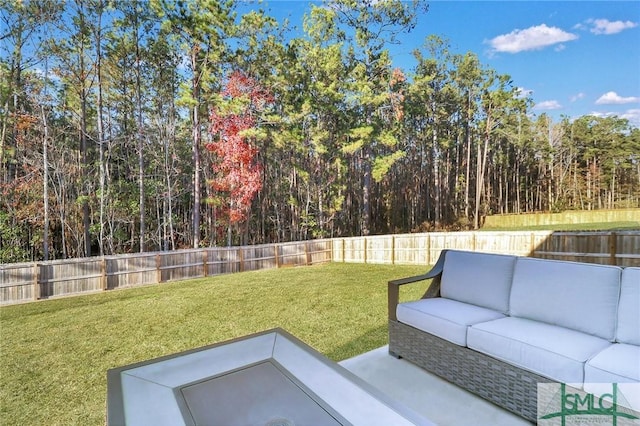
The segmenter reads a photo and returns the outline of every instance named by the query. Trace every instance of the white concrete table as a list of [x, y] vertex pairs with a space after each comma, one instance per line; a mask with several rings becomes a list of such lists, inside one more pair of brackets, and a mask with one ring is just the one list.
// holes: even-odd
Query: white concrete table
[[433, 424], [379, 391], [344, 368], [333, 362], [282, 329], [275, 329], [238, 339], [114, 369], [108, 371], [107, 406], [107, 425], [217, 425], [228, 426], [265, 425], [274, 426], [305, 425], [323, 426], [346, 425], [386, 426], [391, 425], [429, 425]]

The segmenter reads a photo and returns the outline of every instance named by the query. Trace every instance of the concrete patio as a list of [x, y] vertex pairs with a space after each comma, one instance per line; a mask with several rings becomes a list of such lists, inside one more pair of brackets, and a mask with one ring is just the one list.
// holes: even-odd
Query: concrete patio
[[441, 426], [453, 425], [478, 426], [507, 426], [530, 425], [527, 421], [443, 380], [404, 360], [394, 358], [388, 354], [388, 347], [386, 346], [340, 362], [342, 366], [369, 383], [423, 416]]

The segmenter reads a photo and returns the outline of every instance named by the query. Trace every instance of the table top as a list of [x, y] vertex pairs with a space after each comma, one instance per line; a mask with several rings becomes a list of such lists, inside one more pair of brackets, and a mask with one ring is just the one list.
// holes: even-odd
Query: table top
[[242, 426], [250, 425], [287, 426], [309, 424], [320, 426], [349, 425], [431, 425], [432, 423], [392, 399], [282, 329], [274, 329], [225, 342], [109, 370], [107, 374], [107, 425], [165, 424]]

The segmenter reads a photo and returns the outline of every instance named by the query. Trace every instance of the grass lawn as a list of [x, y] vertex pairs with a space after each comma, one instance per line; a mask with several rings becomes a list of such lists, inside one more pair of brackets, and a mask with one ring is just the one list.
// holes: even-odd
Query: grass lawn
[[[335, 361], [342, 360], [387, 344], [387, 280], [426, 272], [427, 266], [401, 266], [334, 263], [320, 266], [259, 271], [177, 282], [0, 308], [0, 425], [100, 425], [105, 423], [106, 391], [106, 371], [111, 368], [221, 341], [276, 327], [282, 327]], [[427, 286], [418, 284], [403, 290], [402, 299], [418, 298]]]

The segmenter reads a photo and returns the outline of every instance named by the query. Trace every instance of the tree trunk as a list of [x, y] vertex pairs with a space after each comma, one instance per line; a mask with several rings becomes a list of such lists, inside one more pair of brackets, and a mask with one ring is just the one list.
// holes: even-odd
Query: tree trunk
[[464, 202], [465, 208], [465, 218], [468, 219], [470, 206], [469, 202], [470, 192], [470, 172], [471, 150], [472, 145], [471, 140], [471, 131], [470, 127], [471, 115], [470, 105], [471, 101], [471, 94], [469, 91], [468, 98], [468, 103], [467, 120], [465, 124], [466, 140], [466, 162], [465, 185], [465, 198]]
[[49, 134], [48, 125], [44, 105], [41, 105], [41, 112], [44, 132], [43, 137], [43, 190], [44, 212], [43, 243], [43, 260], [49, 260], [49, 211], [48, 188], [48, 144]]
[[371, 208], [371, 204], [370, 200], [371, 194], [372, 179], [371, 148], [369, 144], [365, 144], [363, 148], [362, 155], [363, 185], [362, 206], [361, 235], [366, 236], [370, 234]]
[[[144, 158], [143, 129], [141, 90], [141, 65], [142, 59], [140, 53], [138, 26], [137, 21], [134, 26], [134, 32], [136, 55], [136, 99], [137, 117], [138, 173], [139, 203], [139, 252], [145, 252], [145, 229], [146, 225], [145, 210], [144, 166], [145, 166]], [[136, 21], [137, 19], [137, 12], [136, 14]]]
[[[165, 173], [166, 195], [165, 200], [167, 204], [167, 208], [164, 221], [168, 226], [169, 240], [171, 244], [171, 250], [175, 250], [175, 242], [173, 222], [173, 214], [172, 205], [173, 203], [172, 192], [171, 169], [169, 148], [170, 140], [174, 140], [175, 125], [171, 124], [170, 126], [171, 132], [165, 135], [165, 142], [164, 146], [165, 152]], [[174, 119], [173, 108], [172, 109], [171, 117], [169, 119], [172, 124]], [[164, 249], [168, 250], [167, 243], [165, 243]]]
[[481, 146], [479, 142], [477, 147], [476, 166], [476, 177], [475, 200], [474, 223], [474, 228], [475, 230], [479, 229], [479, 217], [481, 196], [482, 184], [483, 184], [482, 180], [481, 171]]
[[98, 25], [96, 29], [96, 58], [97, 90], [97, 124], [99, 155], [99, 174], [100, 196], [100, 207], [99, 246], [99, 254], [104, 256], [104, 221], [105, 199], [106, 198], [105, 191], [106, 187], [105, 182], [105, 173], [104, 144], [103, 111], [102, 85], [101, 58], [101, 13], [98, 20]]
[[435, 215], [434, 219], [436, 228], [438, 228], [442, 219], [441, 200], [441, 193], [440, 170], [440, 153], [438, 145], [437, 136], [437, 132], [436, 127], [434, 122], [432, 131], [433, 155], [433, 161], [434, 169], [433, 167], [434, 181], [434, 205]]
[[89, 193], [88, 189], [89, 181], [89, 160], [87, 138], [87, 95], [85, 87], [81, 88], [81, 127], [80, 132], [82, 171], [81, 183], [82, 187], [81, 192], [83, 194], [82, 201], [82, 210], [84, 237], [84, 244], [85, 256], [90, 257], [91, 253], [90, 215], [89, 202]]
[[192, 95], [194, 104], [192, 108], [192, 157], [194, 170], [193, 175], [193, 195], [194, 199], [193, 208], [193, 247], [198, 248], [200, 244], [200, 228], [201, 216], [200, 212], [201, 198], [200, 192], [201, 188], [201, 176], [200, 141], [201, 135], [199, 117], [199, 98], [200, 92], [199, 77], [200, 79], [197, 63], [197, 55], [199, 50], [197, 46], [193, 46], [191, 54], [191, 60], [194, 74], [192, 80]]
[[487, 123], [487, 131], [484, 138], [484, 145], [483, 147], [478, 144], [477, 167], [476, 194], [476, 200], [474, 220], [474, 229], [479, 229], [480, 225], [480, 215], [481, 211], [480, 206], [482, 199], [482, 193], [484, 190], [484, 177], [486, 166], [489, 138], [490, 136], [488, 130], [491, 127]]

